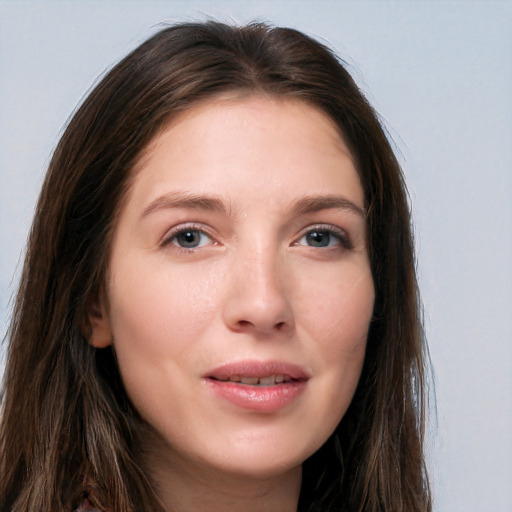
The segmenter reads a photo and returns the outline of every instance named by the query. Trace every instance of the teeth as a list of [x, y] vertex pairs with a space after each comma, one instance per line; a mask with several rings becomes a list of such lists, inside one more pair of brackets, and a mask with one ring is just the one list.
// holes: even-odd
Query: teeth
[[258, 384], [259, 380], [259, 378], [257, 377], [242, 377], [240, 382], [243, 384], [250, 385], [254, 385]]
[[292, 378], [286, 375], [273, 375], [265, 377], [242, 377], [238, 375], [234, 375], [225, 380], [227, 380], [232, 382], [255, 386], [255, 385], [264, 386], [271, 386], [285, 382], [289, 382], [293, 380]]
[[259, 384], [263, 386], [270, 386], [275, 385], [275, 376], [271, 376], [267, 377], [261, 378], [259, 380]]

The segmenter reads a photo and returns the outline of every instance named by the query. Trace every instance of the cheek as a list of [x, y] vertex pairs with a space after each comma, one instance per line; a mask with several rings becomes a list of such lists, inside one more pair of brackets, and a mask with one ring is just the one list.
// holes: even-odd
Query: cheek
[[120, 364], [126, 359], [136, 357], [142, 364], [144, 360], [154, 362], [161, 365], [168, 364], [170, 360], [182, 360], [192, 356], [195, 346], [191, 341], [200, 339], [215, 314], [217, 301], [215, 295], [219, 289], [198, 273], [191, 274], [183, 267], [164, 272], [161, 265], [148, 266], [147, 262], [129, 262], [113, 271], [110, 286], [110, 317], [114, 343]]
[[316, 352], [319, 373], [321, 377], [324, 391], [324, 407], [329, 410], [333, 429], [341, 419], [349, 405], [358, 383], [365, 356], [367, 337], [373, 312], [374, 294], [373, 280], [369, 270], [363, 269], [358, 272], [353, 270], [349, 272], [327, 276], [324, 282], [324, 292], [312, 294], [308, 319], [304, 326], [310, 339], [313, 340], [312, 347]]
[[[197, 272], [191, 275], [179, 266], [171, 270], [165, 265], [149, 265], [145, 262], [130, 261], [127, 257], [112, 273], [109, 289], [111, 330], [118, 363], [124, 386], [135, 408], [151, 424], [162, 425], [162, 411], [171, 408], [176, 412], [176, 418], [187, 418], [187, 411], [180, 408], [183, 403], [189, 403], [195, 399], [183, 385], [187, 377], [187, 369], [195, 368], [198, 356], [202, 353], [199, 347], [215, 316], [215, 294], [218, 289]], [[179, 396], [169, 390], [180, 390]]]
[[316, 285], [313, 289], [309, 289], [308, 311], [307, 315], [309, 319], [308, 323], [311, 337], [318, 337], [320, 342], [325, 344], [325, 350], [331, 354], [345, 354], [349, 357], [352, 352], [356, 356], [365, 350], [367, 334], [372, 316], [375, 295], [373, 281], [370, 270], [366, 266], [358, 267], [347, 266], [342, 272], [334, 272], [326, 273], [322, 279], [316, 280]]
[[374, 298], [374, 290], [373, 281], [369, 274], [353, 282], [346, 284], [343, 288], [342, 293], [332, 299], [331, 304], [331, 314], [333, 319], [332, 330], [332, 334], [339, 342], [334, 341], [333, 348], [348, 356], [353, 353], [357, 357], [365, 350], [368, 331], [373, 312]]

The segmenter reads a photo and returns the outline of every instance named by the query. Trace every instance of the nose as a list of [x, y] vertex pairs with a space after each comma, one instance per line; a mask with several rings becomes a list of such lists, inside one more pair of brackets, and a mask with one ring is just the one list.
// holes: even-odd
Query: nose
[[227, 300], [224, 305], [224, 320], [227, 326], [233, 331], [251, 333], [257, 336], [268, 336], [274, 334], [290, 334], [294, 327], [294, 316], [289, 294], [286, 290], [285, 264], [276, 256], [272, 255], [271, 251], [258, 253], [253, 253], [245, 257], [239, 255], [236, 262], [230, 270], [230, 283]]

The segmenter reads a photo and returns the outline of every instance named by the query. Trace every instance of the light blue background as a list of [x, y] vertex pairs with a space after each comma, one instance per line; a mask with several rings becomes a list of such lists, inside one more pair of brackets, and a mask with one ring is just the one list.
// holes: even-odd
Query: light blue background
[[45, 167], [65, 121], [99, 74], [154, 31], [158, 22], [203, 19], [208, 15], [224, 20], [247, 21], [257, 18], [295, 27], [330, 43], [350, 65], [350, 69], [382, 117], [398, 148], [410, 187], [416, 226], [420, 281], [425, 305], [427, 330], [436, 379], [438, 417], [432, 415], [427, 448], [435, 494], [436, 512], [510, 512], [512, 508], [512, 60], [512, 1], [369, 1], [287, 0], [257, 1], [35, 1], [0, 1], [0, 309], [2, 333], [7, 326], [8, 306], [21, 266], [21, 256]]

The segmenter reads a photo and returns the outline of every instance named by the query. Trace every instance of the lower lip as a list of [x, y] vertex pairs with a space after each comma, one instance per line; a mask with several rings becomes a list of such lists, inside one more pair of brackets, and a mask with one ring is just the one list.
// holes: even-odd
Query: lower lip
[[213, 393], [230, 402], [236, 406], [242, 408], [260, 412], [274, 412], [285, 407], [290, 404], [304, 392], [307, 384], [306, 380], [288, 382], [279, 384], [272, 386], [254, 386], [241, 384], [229, 381], [220, 381], [212, 379], [206, 379], [206, 384]]

